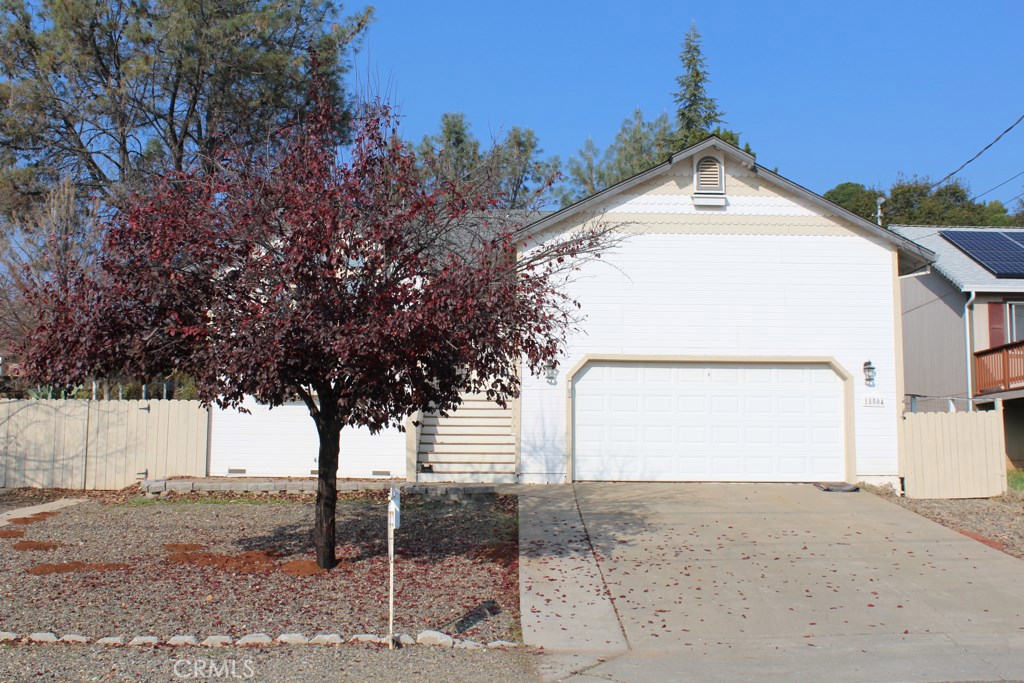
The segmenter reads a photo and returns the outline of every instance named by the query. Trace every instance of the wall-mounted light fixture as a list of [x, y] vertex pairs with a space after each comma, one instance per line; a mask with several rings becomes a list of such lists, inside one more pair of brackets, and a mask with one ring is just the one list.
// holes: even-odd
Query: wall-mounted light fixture
[[553, 385], [557, 384], [558, 369], [551, 363], [546, 363], [542, 370], [544, 377], [549, 385]]
[[865, 382], [866, 386], [873, 387], [875, 386], [875, 381], [877, 370], [870, 360], [867, 360], [863, 365], [863, 370], [865, 378]]

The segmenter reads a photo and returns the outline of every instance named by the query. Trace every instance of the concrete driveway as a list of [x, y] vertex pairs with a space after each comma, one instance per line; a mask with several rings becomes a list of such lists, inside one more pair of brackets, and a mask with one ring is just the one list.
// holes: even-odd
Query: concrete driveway
[[546, 680], [601, 681], [951, 681], [1024, 680], [1024, 563], [867, 493], [824, 493], [809, 485], [587, 483], [557, 487], [525, 487], [520, 490], [521, 581], [524, 640], [544, 649], [539, 666]]

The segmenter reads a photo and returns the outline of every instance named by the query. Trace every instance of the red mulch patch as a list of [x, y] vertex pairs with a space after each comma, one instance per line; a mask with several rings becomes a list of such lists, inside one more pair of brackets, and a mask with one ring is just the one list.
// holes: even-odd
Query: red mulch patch
[[14, 529], [10, 530], [4, 529], [0, 529], [0, 538], [21, 538], [24, 534], [26, 530], [20, 529]]
[[[166, 560], [169, 564], [190, 564], [196, 566], [211, 567], [239, 574], [269, 573], [278, 569], [291, 576], [302, 577], [319, 575], [328, 573], [316, 564], [315, 560], [294, 560], [282, 563], [275, 561], [283, 556], [281, 552], [274, 549], [251, 551], [235, 555], [217, 554], [201, 550], [206, 546], [200, 544], [173, 543], [162, 546], [171, 553]], [[336, 568], [343, 569], [352, 567], [350, 562], [340, 561]]]
[[13, 549], [17, 551], [43, 551], [56, 549], [59, 545], [58, 543], [24, 540], [18, 542], [13, 545]]
[[509, 542], [490, 546], [478, 553], [476, 557], [479, 561], [492, 562], [504, 567], [509, 567], [514, 562], [518, 560], [518, 544]]
[[172, 553], [189, 553], [202, 550], [206, 547], [202, 544], [188, 543], [170, 543], [163, 546], [166, 550]]
[[41, 564], [27, 570], [27, 573], [37, 575], [45, 575], [63, 573], [68, 573], [82, 571], [94, 571], [105, 572], [126, 570], [130, 568], [130, 565], [121, 563], [88, 563], [74, 561], [56, 564]]
[[249, 574], [270, 572], [275, 570], [278, 566], [275, 559], [284, 555], [276, 550], [259, 550], [246, 552], [236, 555], [224, 555], [207, 552], [174, 552], [166, 560], [172, 564], [191, 564], [197, 566], [208, 566], [240, 574]]
[[965, 530], [957, 530], [962, 534], [997, 550], [1005, 552], [1006, 550], [1006, 545], [1002, 543], [973, 532]]
[[48, 512], [40, 512], [27, 517], [14, 518], [8, 519], [9, 523], [17, 525], [28, 525], [44, 521], [49, 518], [56, 515], [57, 511], [52, 511]]
[[[315, 560], [295, 560], [283, 563], [280, 567], [281, 571], [291, 576], [298, 577], [312, 576], [327, 573], [326, 570], [321, 569], [317, 564]], [[337, 566], [340, 568], [347, 563], [342, 562]]]

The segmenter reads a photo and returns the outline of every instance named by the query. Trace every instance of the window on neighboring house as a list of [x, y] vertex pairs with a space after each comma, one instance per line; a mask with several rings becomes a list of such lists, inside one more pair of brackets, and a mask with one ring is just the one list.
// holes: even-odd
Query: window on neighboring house
[[989, 348], [1008, 343], [1024, 340], [1024, 301], [1010, 301], [1006, 302], [993, 302], [989, 304]]
[[724, 175], [721, 162], [715, 157], [708, 156], [703, 158], [697, 163], [696, 184], [696, 192], [701, 193], [724, 193]]
[[1024, 302], [1007, 302], [1006, 319], [1008, 323], [1008, 336], [1007, 343], [1012, 342], [1021, 341], [1024, 337]]

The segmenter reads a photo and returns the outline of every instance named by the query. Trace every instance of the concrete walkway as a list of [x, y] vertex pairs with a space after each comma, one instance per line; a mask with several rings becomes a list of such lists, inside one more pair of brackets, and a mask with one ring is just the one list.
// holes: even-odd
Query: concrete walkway
[[1024, 680], [1024, 563], [872, 495], [825, 493], [806, 485], [677, 484], [581, 484], [520, 493], [521, 581], [524, 641], [545, 648], [540, 667], [545, 680], [570, 680], [576, 683], [618, 681], [951, 681]]
[[544, 680], [558, 680], [575, 671], [584, 670], [609, 657], [625, 653], [629, 648], [581, 518], [572, 486], [539, 486], [517, 488], [520, 519], [520, 590], [523, 636], [526, 645], [545, 648], [545, 656], [539, 660], [539, 668]]
[[84, 502], [85, 499], [60, 499], [60, 500], [38, 505], [14, 509], [0, 514], [0, 527], [10, 524], [10, 519], [28, 517], [38, 513], [55, 511]]

